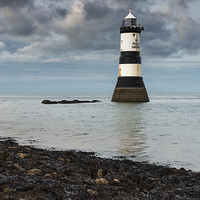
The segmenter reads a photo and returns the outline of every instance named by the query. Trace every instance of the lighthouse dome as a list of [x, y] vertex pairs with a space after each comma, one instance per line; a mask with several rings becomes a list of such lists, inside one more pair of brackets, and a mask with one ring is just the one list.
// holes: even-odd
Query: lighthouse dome
[[123, 27], [137, 26], [137, 18], [136, 17], [132, 15], [131, 10], [132, 10], [130, 7], [129, 12], [129, 14], [123, 19], [122, 24]]

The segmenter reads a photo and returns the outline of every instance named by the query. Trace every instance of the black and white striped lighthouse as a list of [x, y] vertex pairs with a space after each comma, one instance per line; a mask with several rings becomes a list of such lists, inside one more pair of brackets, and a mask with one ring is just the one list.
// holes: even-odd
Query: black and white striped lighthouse
[[120, 27], [121, 42], [120, 47], [121, 51], [121, 55], [119, 59], [119, 75], [117, 83], [111, 101], [116, 102], [148, 102], [149, 98], [144, 84], [143, 79], [141, 72], [141, 68], [140, 45], [140, 32], [145, 29], [137, 24], [137, 18], [133, 16], [130, 9], [128, 15], [123, 19], [121, 29]]

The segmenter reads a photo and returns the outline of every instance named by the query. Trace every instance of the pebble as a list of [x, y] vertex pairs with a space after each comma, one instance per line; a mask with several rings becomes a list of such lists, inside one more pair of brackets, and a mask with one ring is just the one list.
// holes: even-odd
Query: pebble
[[49, 174], [47, 174], [43, 177], [51, 177], [51, 175]]
[[103, 170], [101, 169], [99, 169], [97, 173], [97, 174], [99, 177], [103, 177]]
[[26, 170], [22, 167], [17, 164], [14, 164], [15, 167], [21, 171], [25, 172]]
[[119, 183], [121, 182], [117, 179], [114, 179], [114, 181]]
[[10, 158], [10, 154], [5, 151], [0, 151], [0, 160], [9, 160]]
[[63, 162], [65, 162], [65, 159], [61, 158], [59, 158], [57, 159]]
[[102, 184], [100, 183], [104, 184], [108, 184], [108, 180], [104, 178], [98, 178], [100, 179], [96, 179], [95, 182], [99, 184]]
[[28, 155], [30, 154], [25, 153], [18, 153], [17, 156], [23, 159], [30, 156]]
[[3, 192], [8, 193], [17, 191], [15, 190], [17, 189], [9, 188], [5, 188], [4, 187]]
[[[200, 189], [200, 173], [193, 172], [189, 170], [171, 168], [164, 166], [160, 166], [143, 162], [136, 162], [126, 159], [122, 160], [101, 158], [95, 156], [94, 152], [86, 152], [70, 150], [68, 151], [50, 151], [42, 149], [30, 147], [30, 151], [27, 150], [25, 146], [21, 146], [10, 140], [5, 141], [0, 141], [0, 199], [42, 199], [124, 199], [133, 199], [137, 200], [156, 199], [186, 199], [195, 200], [199, 199]], [[22, 159], [16, 155], [23, 152], [25, 153], [29, 152], [29, 156], [24, 159]], [[65, 162], [58, 160], [58, 158], [64, 158]], [[17, 147], [15, 148], [7, 148], [9, 147]]]
[[98, 195], [98, 192], [91, 189], [87, 189], [87, 193], [88, 192], [90, 196]]
[[42, 171], [39, 169], [32, 169], [28, 171], [28, 175], [33, 175], [42, 174]]

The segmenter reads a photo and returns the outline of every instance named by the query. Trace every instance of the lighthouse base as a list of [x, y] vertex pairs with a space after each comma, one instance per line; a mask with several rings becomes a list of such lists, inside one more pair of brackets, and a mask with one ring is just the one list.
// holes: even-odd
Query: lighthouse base
[[141, 77], [118, 77], [118, 79], [112, 98], [111, 102], [149, 102], [149, 98], [145, 87], [144, 85], [143, 78]]

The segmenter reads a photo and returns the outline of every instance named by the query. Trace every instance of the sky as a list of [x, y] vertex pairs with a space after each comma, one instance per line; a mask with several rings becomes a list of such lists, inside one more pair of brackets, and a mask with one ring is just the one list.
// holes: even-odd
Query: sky
[[141, 34], [140, 49], [142, 60], [142, 74], [148, 93], [165, 92], [200, 92], [200, 16], [199, 12], [200, 4], [200, 0], [97, 0], [48, 0], [44, 1], [40, 0], [0, 0], [0, 93], [29, 93], [45, 92], [49, 93], [53, 92], [74, 93], [113, 93], [117, 81], [119, 64], [120, 48], [120, 33], [119, 29], [123, 20], [129, 12], [129, 8], [132, 8], [132, 14], [137, 18], [137, 22], [145, 28]]

